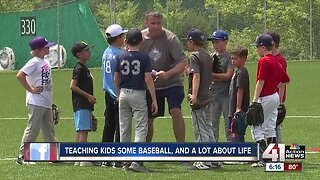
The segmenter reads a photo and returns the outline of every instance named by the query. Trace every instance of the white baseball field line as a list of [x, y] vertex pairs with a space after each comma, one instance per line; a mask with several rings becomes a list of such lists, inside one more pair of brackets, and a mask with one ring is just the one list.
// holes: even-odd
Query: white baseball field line
[[[320, 116], [286, 116], [286, 118], [310, 118], [315, 119], [320, 118]], [[11, 117], [0, 117], [0, 120], [9, 120], [28, 119], [24, 117], [23, 118], [21, 117], [9, 118]], [[0, 161], [9, 161], [16, 160], [16, 158], [9, 157], [11, 158], [0, 158]], [[61, 117], [61, 119], [69, 120], [73, 119], [73, 117]], [[307, 151], [306, 154], [313, 154], [320, 153], [320, 152], [315, 152]], [[164, 119], [170, 118], [170, 116], [165, 116], [163, 117], [159, 117], [157, 118]], [[185, 119], [191, 119], [191, 116], [184, 116]], [[105, 117], [98, 117], [100, 119]]]

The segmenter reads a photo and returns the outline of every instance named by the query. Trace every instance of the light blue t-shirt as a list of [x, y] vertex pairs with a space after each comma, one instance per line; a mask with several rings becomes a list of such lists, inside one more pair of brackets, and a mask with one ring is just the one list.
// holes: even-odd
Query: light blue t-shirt
[[116, 55], [117, 55], [124, 51], [124, 50], [115, 47], [109, 46], [104, 52], [102, 59], [102, 68], [103, 86], [103, 90], [106, 91], [115, 99], [117, 98], [117, 96], [114, 84], [114, 75], [116, 63], [116, 58], [115, 60]]

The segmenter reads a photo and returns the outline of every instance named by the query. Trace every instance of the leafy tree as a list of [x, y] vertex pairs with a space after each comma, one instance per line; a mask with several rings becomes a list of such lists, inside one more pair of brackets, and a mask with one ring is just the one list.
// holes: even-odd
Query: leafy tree
[[[185, 31], [182, 27], [185, 21], [186, 21], [187, 15], [189, 10], [183, 9], [182, 10], [181, 3], [182, 5], [182, 0], [168, 0], [166, 4], [158, 0], [154, 0], [154, 9], [160, 12], [163, 16], [164, 27], [168, 27], [169, 30], [177, 34], [177, 35], [181, 35], [185, 33], [182, 32]], [[168, 7], [168, 13], [167, 10], [167, 5]]]
[[140, 4], [137, 4], [132, 1], [113, 1], [114, 5], [113, 4], [114, 10], [114, 20], [111, 19], [110, 10], [109, 4], [100, 3], [97, 7], [97, 12], [96, 14], [98, 18], [97, 18], [100, 25], [100, 27], [106, 28], [108, 26], [112, 24], [112, 22], [119, 24], [123, 27], [128, 29], [133, 28], [141, 28], [143, 24], [142, 23], [137, 21], [138, 17], [137, 18], [138, 6]]
[[1, 0], [0, 7], [0, 11], [3, 12], [11, 12], [26, 11], [30, 11], [32, 10], [43, 1], [41, 0]]

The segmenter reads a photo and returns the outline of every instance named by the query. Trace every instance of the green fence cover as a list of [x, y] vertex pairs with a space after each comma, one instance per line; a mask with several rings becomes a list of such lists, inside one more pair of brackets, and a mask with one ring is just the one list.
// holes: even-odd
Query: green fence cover
[[[31, 57], [30, 52], [29, 41], [36, 36], [44, 36], [50, 41], [57, 42], [57, 10], [56, 6], [51, 8], [26, 12], [0, 13], [0, 48], [9, 47], [13, 49], [15, 55], [16, 65], [16, 69], [20, 69]], [[103, 53], [107, 46], [107, 43], [95, 20], [93, 15], [86, 0], [78, 0], [60, 6], [60, 45], [64, 46], [67, 52], [67, 61], [64, 67], [73, 67], [76, 61], [76, 60], [72, 55], [70, 51], [73, 44], [78, 41], [84, 41], [90, 44], [94, 44], [95, 46], [91, 51], [91, 59], [88, 63], [89, 67], [101, 67], [101, 58]]]

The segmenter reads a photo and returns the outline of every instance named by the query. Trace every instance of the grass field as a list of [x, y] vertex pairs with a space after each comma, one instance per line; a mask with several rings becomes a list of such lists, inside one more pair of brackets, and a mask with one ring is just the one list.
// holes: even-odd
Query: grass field
[[[300, 173], [272, 173], [264, 172], [263, 168], [252, 168], [248, 165], [238, 165], [228, 166], [224, 165], [221, 169], [209, 171], [189, 171], [186, 167], [175, 162], [161, 162], [147, 163], [145, 164], [156, 172], [148, 174], [140, 174], [131, 172], [125, 173], [118, 169], [103, 167], [74, 167], [72, 163], [64, 163], [56, 165], [45, 163], [39, 163], [33, 166], [20, 166], [15, 164], [15, 159], [17, 155], [21, 139], [27, 120], [27, 113], [25, 105], [25, 91], [15, 78], [16, 72], [0, 72], [0, 81], [1, 87], [0, 92], [0, 134], [0, 165], [1, 179], [219, 179], [320, 179], [320, 153], [308, 153], [304, 162], [304, 170]], [[319, 130], [320, 124], [320, 98], [319, 93], [320, 85], [317, 74], [320, 68], [320, 62], [288, 62], [288, 71], [291, 78], [291, 82], [288, 87], [287, 95], [288, 97], [287, 102], [288, 116], [284, 123], [283, 131], [283, 141], [287, 144], [295, 143], [305, 145], [307, 150], [313, 147], [320, 147], [320, 134]], [[62, 119], [56, 127], [56, 136], [58, 141], [63, 142], [73, 142], [75, 138], [73, 115], [71, 101], [71, 93], [69, 89], [69, 84], [71, 76], [71, 70], [53, 70], [54, 86], [54, 102], [59, 105], [62, 112]], [[101, 73], [100, 69], [91, 69], [94, 76], [95, 95], [98, 102], [95, 107], [95, 113], [99, 118], [98, 132], [89, 134], [89, 141], [94, 142], [101, 142], [102, 130], [104, 123], [102, 118], [104, 109], [104, 94], [102, 90]], [[171, 128], [171, 120], [166, 118], [156, 120], [154, 142], [174, 142], [174, 137]], [[189, 143], [194, 141], [189, 109], [186, 100], [183, 105], [183, 112], [186, 117], [186, 139]], [[251, 95], [253, 94], [253, 90], [255, 78], [256, 64], [248, 64], [251, 80]], [[250, 135], [248, 127], [246, 141], [252, 141]], [[41, 134], [37, 140], [42, 141]], [[220, 137], [224, 137], [222, 130]]]

